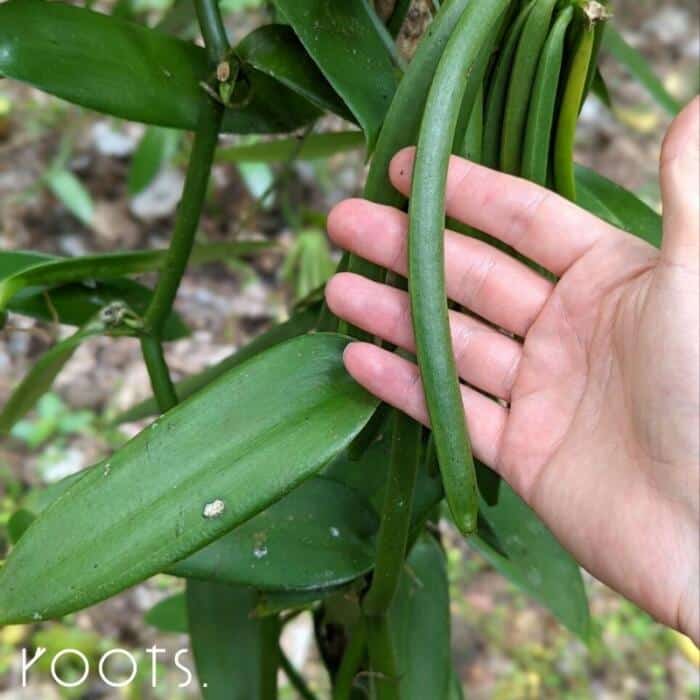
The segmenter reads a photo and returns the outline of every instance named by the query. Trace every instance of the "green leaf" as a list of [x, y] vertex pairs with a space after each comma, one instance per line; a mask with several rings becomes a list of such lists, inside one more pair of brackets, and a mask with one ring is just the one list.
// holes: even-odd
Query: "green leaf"
[[55, 379], [81, 343], [90, 338], [104, 333], [107, 329], [103, 323], [96, 321], [88, 324], [71, 336], [58, 343], [40, 357], [25, 376], [14, 389], [12, 393], [0, 412], [0, 435], [8, 435], [15, 423], [31, 410], [40, 397], [49, 390]]
[[10, 518], [7, 523], [7, 529], [10, 541], [13, 545], [16, 544], [34, 520], [36, 516], [30, 511], [24, 508], [16, 511]]
[[151, 608], [144, 616], [144, 621], [148, 624], [163, 632], [179, 634], [188, 634], [188, 626], [185, 593], [178, 593], [167, 598], [161, 601]]
[[362, 148], [364, 144], [364, 138], [361, 131], [343, 131], [326, 133], [312, 134], [304, 138], [301, 145], [298, 138], [289, 138], [241, 144], [218, 149], [216, 158], [217, 162], [230, 162], [234, 163], [255, 162], [262, 162], [269, 163], [286, 161], [293, 157], [297, 160], [307, 160], [324, 159], [339, 153]]
[[[11, 311], [49, 322], [56, 320], [66, 325], [81, 326], [88, 322], [100, 309], [116, 301], [121, 301], [140, 315], [144, 313], [150, 301], [152, 291], [142, 285], [127, 279], [120, 280], [96, 281], [86, 284], [67, 284], [49, 290], [44, 287], [36, 287], [26, 288], [12, 297], [7, 308]], [[59, 260], [60, 258], [33, 252], [15, 251], [0, 251], [0, 283], [6, 278], [42, 263]], [[187, 336], [190, 332], [179, 315], [173, 310], [168, 317], [165, 327], [164, 340], [173, 340]]]
[[309, 54], [319, 67], [335, 90], [344, 100], [365, 133], [369, 152], [372, 151], [400, 77], [400, 72], [394, 63], [381, 28], [375, 20], [374, 13], [365, 0], [346, 0], [340, 3], [329, 0], [275, 0], [276, 5], [297, 34]]
[[311, 590], [338, 587], [368, 572], [373, 567], [374, 551], [373, 537], [378, 527], [377, 516], [368, 503], [348, 487], [328, 479], [316, 478], [306, 481], [284, 498], [225, 536], [168, 569], [167, 573], [178, 576], [251, 586], [259, 590]]
[[280, 273], [282, 278], [294, 287], [294, 300], [301, 300], [308, 297], [315, 290], [323, 287], [334, 272], [335, 264], [332, 259], [327, 237], [321, 229], [309, 228], [298, 232], [295, 240], [288, 252]]
[[353, 116], [308, 55], [292, 29], [288, 25], [270, 24], [259, 28], [246, 36], [236, 47], [236, 53], [251, 66], [274, 79], [321, 109], [335, 113], [352, 122]]
[[408, 557], [398, 590], [389, 612], [389, 622], [396, 654], [398, 671], [401, 679], [401, 700], [424, 700], [428, 698], [447, 698], [451, 680], [452, 670], [450, 646], [450, 620], [449, 595], [445, 556], [433, 537], [424, 535], [418, 540]]
[[0, 625], [59, 616], [102, 600], [172, 565], [237, 527], [293, 490], [349, 444], [371, 415], [377, 403], [343, 370], [342, 353], [349, 339], [336, 335], [316, 334], [295, 339], [265, 352], [231, 371], [159, 419], [114, 454], [100, 470], [91, 470], [38, 518], [10, 554], [0, 573]]
[[619, 185], [605, 178], [594, 171], [576, 164], [577, 196], [577, 203], [592, 213], [627, 232], [639, 237], [656, 247], [660, 248], [662, 237], [662, 220], [661, 216], [630, 192]]
[[[165, 572], [175, 576], [250, 586], [268, 594], [275, 593], [303, 596], [304, 600], [317, 600], [326, 592], [340, 588], [371, 570], [374, 562], [374, 536], [378, 527], [378, 517], [371, 505], [354, 490], [333, 480], [316, 477], [303, 483], [282, 499], [226, 535], [171, 567]], [[18, 521], [14, 542], [18, 541], [30, 522], [42, 512], [54, 501], [66, 493], [79, 477], [73, 475], [44, 489], [34, 491], [16, 514]], [[81, 474], [104, 470], [104, 461]]]
[[64, 205], [68, 210], [86, 226], [90, 226], [94, 215], [94, 206], [90, 194], [72, 172], [62, 168], [56, 169], [52, 168], [44, 176], [47, 185], [52, 192]]
[[591, 86], [591, 91], [608, 109], [613, 110], [613, 104], [607, 84], [599, 68], [597, 68], [595, 72]]
[[128, 176], [127, 188], [130, 195], [134, 196], [149, 186], [161, 169], [163, 165], [171, 159], [177, 149], [179, 138], [179, 132], [158, 127], [149, 127], [144, 134], [133, 157]]
[[461, 681], [457, 673], [453, 669], [449, 690], [447, 696], [448, 700], [464, 700], [465, 696], [462, 688]]
[[[24, 265], [23, 261], [29, 262], [34, 254], [13, 253], [2, 266], [8, 271], [14, 263], [21, 268], [13, 273], [0, 277], [0, 309], [7, 307], [9, 301], [22, 290], [31, 287], [49, 287], [88, 280], [110, 279], [118, 277], [155, 271], [161, 268], [166, 258], [167, 250], [149, 250], [84, 256], [72, 258], [60, 258], [37, 255], [34, 265]], [[249, 254], [272, 246], [264, 241], [242, 241], [227, 243], [205, 244], [195, 246], [191, 259], [192, 264], [217, 261], [227, 257]]]
[[[309, 309], [296, 314], [286, 322], [275, 326], [235, 352], [229, 357], [197, 374], [193, 375], [182, 380], [175, 385], [178, 397], [182, 400], [191, 396], [209, 384], [221, 375], [260, 353], [285, 341], [306, 333], [314, 328], [318, 314], [317, 309]], [[124, 412], [114, 419], [114, 424], [136, 421], [158, 413], [158, 405], [153, 397], [138, 404]]]
[[587, 599], [579, 566], [538, 517], [506, 483], [485, 466], [478, 465], [479, 486], [482, 493], [477, 534], [469, 539], [469, 543], [478, 551], [503, 575], [550, 610], [568, 629], [586, 642], [590, 631], [590, 618]]
[[[132, 22], [61, 3], [42, 0], [13, 0], [0, 6], [0, 74], [25, 82], [75, 104], [125, 119], [179, 129], [195, 129], [203, 92], [200, 82], [206, 80], [210, 72], [205, 51], [201, 48]], [[240, 133], [274, 133], [291, 131], [318, 117], [318, 110], [288, 88], [259, 71], [251, 70], [252, 100], [244, 108], [226, 111], [223, 130]]]
[[263, 626], [267, 623], [250, 616], [255, 604], [255, 593], [243, 588], [203, 582], [189, 581], [187, 587], [186, 600], [193, 654], [204, 700], [248, 700], [261, 697], [261, 669], [263, 658]]
[[658, 104], [674, 117], [682, 110], [680, 104], [667, 91], [642, 54], [629, 44], [615, 27], [609, 24], [606, 29], [603, 40], [603, 46], [612, 54], [614, 58], [628, 70], [634, 78], [636, 78]]

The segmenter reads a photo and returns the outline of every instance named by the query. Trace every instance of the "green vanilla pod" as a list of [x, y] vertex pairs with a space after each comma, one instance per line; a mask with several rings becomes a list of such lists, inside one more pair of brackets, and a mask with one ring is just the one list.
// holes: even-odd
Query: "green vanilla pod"
[[[469, 0], [449, 0], [443, 4], [420, 44], [399, 85], [389, 108], [378, 138], [369, 169], [363, 195], [367, 199], [378, 203], [401, 208], [405, 207], [406, 200], [393, 186], [389, 179], [389, 166], [392, 159], [399, 150], [416, 142], [422, 113], [436, 67], [453, 30]], [[353, 254], [346, 253], [341, 261], [342, 268], [375, 280], [383, 279], [384, 269]], [[354, 337], [365, 339], [371, 339], [366, 333], [341, 322], [340, 328]]]
[[581, 24], [562, 100], [555, 136], [553, 165], [555, 189], [558, 193], [572, 201], [576, 201], [576, 188], [574, 166], [574, 152], [576, 127], [585, 90], [595, 42], [595, 27], [596, 21], [587, 14], [591, 7], [599, 3], [588, 2], [583, 8], [584, 18]]
[[502, 171], [511, 174], [519, 174], [520, 171], [524, 134], [532, 88], [540, 56], [549, 31], [556, 0], [537, 0], [527, 18], [516, 51], [511, 77], [509, 83], [503, 125], [500, 165]]
[[457, 154], [473, 162], [480, 163], [482, 155], [484, 120], [484, 89], [482, 84], [477, 92], [470, 118], [459, 149]]
[[409, 290], [417, 354], [443, 482], [449, 506], [456, 524], [463, 534], [470, 534], [476, 529], [478, 498], [474, 467], [450, 335], [445, 286], [444, 255], [445, 190], [448, 163], [466, 87], [464, 75], [468, 74], [488, 41], [495, 41], [497, 25], [510, 4], [509, 0], [473, 1], [468, 5], [448, 42], [434, 77], [422, 120], [415, 161], [409, 212]]
[[500, 160], [500, 154], [502, 127], [509, 82], [513, 66], [513, 60], [524, 25], [534, 5], [534, 0], [525, 5], [516, 16], [505, 38], [503, 46], [500, 52], [489, 83], [484, 110], [484, 137], [482, 153], [482, 163], [491, 168], [496, 168]]
[[573, 8], [569, 6], [562, 10], [557, 17], [544, 46], [538, 65], [526, 126], [521, 168], [521, 176], [542, 186], [547, 184], [552, 137], [563, 58], [566, 35], [574, 13]]

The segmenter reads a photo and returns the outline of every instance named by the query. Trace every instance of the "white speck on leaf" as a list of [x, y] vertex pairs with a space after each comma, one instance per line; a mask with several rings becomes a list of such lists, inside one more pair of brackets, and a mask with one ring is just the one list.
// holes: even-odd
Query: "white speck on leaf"
[[332, 525], [329, 529], [330, 533], [332, 537], [336, 538], [340, 536], [340, 532], [338, 528], [333, 526]]
[[223, 500], [219, 499], [216, 499], [213, 501], [205, 504], [203, 511], [203, 517], [209, 519], [217, 518], [222, 515], [225, 510], [225, 504]]
[[37, 621], [42, 620], [42, 615], [38, 612], [34, 612], [32, 616], [32, 619]]
[[261, 559], [268, 555], [268, 550], [265, 544], [257, 547], [253, 550], [253, 554], [256, 559]]

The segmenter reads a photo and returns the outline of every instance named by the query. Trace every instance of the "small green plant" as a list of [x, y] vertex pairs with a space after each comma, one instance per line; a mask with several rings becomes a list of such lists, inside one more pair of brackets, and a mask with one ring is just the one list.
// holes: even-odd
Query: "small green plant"
[[[318, 643], [337, 700], [368, 696], [387, 700], [462, 697], [462, 691], [450, 658], [450, 606], [446, 559], [434, 526], [444, 498], [457, 527], [493, 566], [548, 608], [572, 633], [589, 640], [589, 611], [578, 565], [518, 496], [471, 455], [449, 336], [443, 265], [444, 189], [448, 157], [455, 152], [553, 188], [609, 221], [658, 245], [661, 219], [632, 194], [573, 162], [574, 129], [587, 92], [605, 93], [596, 62], [609, 14], [606, 3], [585, 0], [445, 0], [407, 67], [393, 42], [411, 3], [399, 0], [385, 25], [365, 0], [275, 0], [276, 23], [262, 25], [231, 47], [220, 13], [257, 3], [175, 0], [156, 30], [140, 24], [140, 3], [118, 2], [111, 16], [46, 0], [12, 0], [0, 6], [0, 72], [85, 108], [149, 125], [129, 174], [129, 190], [138, 193], [176, 152], [183, 131], [194, 131], [184, 190], [168, 251], [144, 251], [60, 259], [29, 252], [0, 252], [0, 310], [63, 323], [79, 330], [49, 350], [21, 382], [0, 413], [0, 429], [35, 444], [74, 426], [75, 416], [54, 410], [47, 418], [45, 393], [79, 344], [101, 334], [139, 339], [154, 398], [129, 410], [119, 421], [162, 414], [132, 440], [85, 471], [27, 496], [12, 529], [14, 545], [0, 573], [0, 624], [54, 619], [96, 603], [162, 571], [187, 580], [187, 591], [148, 618], [170, 632], [188, 627], [205, 697], [275, 698], [280, 667], [304, 698], [315, 696], [278, 649], [280, 630], [298, 609], [313, 609]], [[410, 216], [410, 293], [420, 366], [434, 433], [367, 395], [343, 370], [342, 351], [361, 332], [338, 321], [312, 292], [331, 274], [327, 246], [319, 230], [301, 231], [285, 266], [301, 301], [288, 321], [263, 334], [215, 367], [175, 384], [164, 358], [163, 345], [189, 332], [172, 306], [188, 263], [253, 252], [260, 244], [194, 244], [214, 160], [243, 163], [322, 157], [364, 145], [371, 159], [364, 197], [404, 209], [408, 204], [388, 181], [388, 164], [399, 148], [418, 143]], [[62, 163], [48, 174], [46, 182], [85, 221], [90, 211]], [[348, 253], [338, 267], [401, 284], [384, 270]], [[340, 133], [312, 133], [313, 124], [330, 112], [360, 128]], [[218, 149], [220, 133], [282, 135]], [[131, 276], [150, 271], [159, 275], [154, 290], [135, 282]], [[611, 47], [629, 61], [631, 50], [614, 34]], [[204, 39], [204, 49], [189, 40], [195, 24]], [[20, 422], [39, 400], [38, 420]], [[671, 99], [647, 81], [668, 108]], [[632, 52], [634, 68], [648, 78]]]

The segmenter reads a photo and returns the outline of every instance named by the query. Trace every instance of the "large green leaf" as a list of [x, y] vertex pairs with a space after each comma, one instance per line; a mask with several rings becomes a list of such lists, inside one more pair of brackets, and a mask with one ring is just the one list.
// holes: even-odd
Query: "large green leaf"
[[319, 67], [335, 90], [344, 100], [365, 133], [370, 152], [373, 148], [400, 77], [400, 71], [395, 64], [388, 47], [384, 28], [380, 26], [366, 0], [345, 0], [339, 3], [332, 0], [275, 0], [276, 5], [295, 31], [309, 54]]
[[626, 189], [591, 170], [580, 165], [576, 165], [577, 195], [577, 203], [586, 209], [614, 225], [643, 239], [658, 248], [661, 244], [662, 234], [662, 217]]
[[[0, 253], [0, 309], [6, 308], [17, 294], [28, 288], [47, 288], [79, 282], [98, 280], [112, 280], [119, 277], [155, 271], [161, 268], [166, 259], [167, 250], [150, 250], [92, 255], [70, 258], [62, 258], [29, 252], [10, 252]], [[254, 253], [269, 248], [271, 244], [265, 241], [240, 241], [236, 242], [195, 245], [190, 261], [193, 265]]]
[[[206, 80], [209, 72], [205, 50], [132, 22], [61, 3], [42, 0], [12, 0], [0, 6], [0, 74], [28, 83], [75, 104], [130, 120], [181, 129], [195, 129], [203, 91], [200, 82]], [[257, 70], [249, 70], [249, 77], [252, 87], [252, 99], [248, 105], [238, 110], [227, 110], [222, 130], [241, 133], [273, 133], [290, 131], [314, 119], [319, 113], [311, 104], [275, 80]]]
[[449, 593], [445, 557], [437, 542], [431, 536], [423, 536], [418, 540], [408, 557], [398, 590], [389, 612], [389, 622], [396, 652], [398, 669], [401, 680], [401, 700], [424, 700], [428, 698], [447, 698], [452, 678], [452, 668], [450, 650], [450, 622]]
[[288, 25], [270, 24], [259, 28], [246, 36], [236, 47], [236, 53], [252, 67], [273, 78], [321, 109], [333, 112], [353, 122], [353, 115], [332, 88], [306, 52], [292, 29]]
[[114, 454], [99, 470], [92, 470], [80, 479], [34, 522], [10, 554], [0, 574], [0, 625], [58, 616], [102, 600], [188, 556], [256, 515], [307, 479], [351, 441], [371, 415], [377, 403], [343, 370], [342, 353], [349, 339], [332, 334], [315, 334], [296, 339], [267, 351], [231, 371], [159, 419]]
[[[354, 490], [334, 480], [316, 477], [303, 483], [282, 499], [226, 535], [169, 568], [166, 572], [176, 576], [250, 586], [260, 591], [296, 594], [319, 592], [310, 599], [320, 598], [324, 591], [336, 589], [370, 571], [374, 562], [374, 536], [378, 527], [378, 517], [371, 505]], [[69, 477], [46, 488], [35, 491], [26, 499], [14, 529], [14, 542], [18, 541], [30, 522], [88, 472]], [[104, 463], [99, 463], [87, 471], [104, 471]]]
[[538, 517], [507, 484], [485, 466], [477, 464], [480, 489], [482, 493], [477, 534], [468, 540], [498, 571], [550, 610], [569, 629], [584, 640], [588, 639], [590, 628], [590, 618], [587, 599], [579, 566]]
[[[297, 313], [284, 323], [278, 324], [220, 362], [196, 374], [182, 380], [176, 384], [177, 394], [181, 401], [191, 396], [223, 374], [258, 354], [285, 341], [306, 333], [314, 328], [318, 314], [317, 308], [311, 308]], [[158, 407], [154, 398], [150, 398], [136, 405], [119, 415], [113, 422], [117, 424], [139, 420], [158, 413]]]
[[639, 51], [630, 45], [613, 25], [608, 25], [603, 40], [603, 45], [614, 57], [619, 63], [626, 67], [629, 71], [649, 93], [657, 103], [673, 116], [677, 115], [681, 108], [680, 104], [670, 95], [644, 57]]
[[268, 623], [250, 616], [255, 604], [255, 593], [243, 588], [205, 582], [188, 581], [186, 597], [190, 636], [203, 700], [249, 700], [261, 697], [261, 670], [264, 648], [263, 626]]
[[284, 161], [294, 158], [298, 160], [305, 160], [324, 159], [339, 153], [362, 148], [364, 144], [363, 134], [359, 130], [313, 134], [305, 137], [301, 144], [298, 138], [288, 138], [244, 143], [218, 149], [216, 159], [219, 162], [245, 163], [250, 162], [277, 162]]
[[[107, 281], [95, 281], [88, 284], [67, 284], [49, 289], [42, 287], [34, 287], [26, 288], [12, 297], [7, 308], [11, 311], [46, 321], [57, 320], [66, 325], [81, 326], [88, 322], [100, 309], [115, 301], [122, 301], [139, 315], [144, 313], [151, 299], [151, 291], [143, 285], [128, 279], [114, 279]], [[19, 251], [0, 251], [0, 282], [6, 278], [42, 263], [55, 261], [60, 258], [39, 253]], [[179, 315], [173, 311], [169, 314], [164, 331], [164, 340], [174, 340], [188, 335], [189, 331]]]
[[378, 526], [378, 519], [371, 506], [348, 487], [328, 479], [314, 478], [304, 483], [284, 498], [228, 534], [170, 568], [167, 572], [177, 576], [246, 585], [262, 590], [288, 589], [299, 590], [336, 587], [355, 579], [369, 571], [373, 567], [374, 547], [373, 538]]

